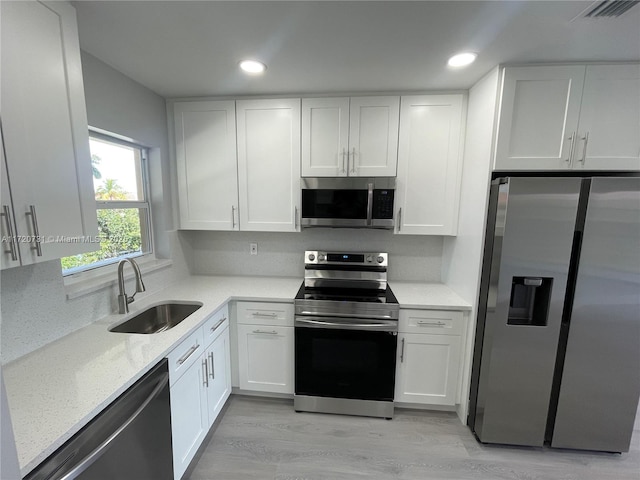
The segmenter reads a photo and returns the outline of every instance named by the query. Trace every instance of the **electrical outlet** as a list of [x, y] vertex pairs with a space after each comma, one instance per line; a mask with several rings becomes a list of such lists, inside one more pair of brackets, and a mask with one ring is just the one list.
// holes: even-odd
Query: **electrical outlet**
[[250, 254], [253, 255], [257, 255], [258, 253], [258, 244], [256, 243], [250, 243]]

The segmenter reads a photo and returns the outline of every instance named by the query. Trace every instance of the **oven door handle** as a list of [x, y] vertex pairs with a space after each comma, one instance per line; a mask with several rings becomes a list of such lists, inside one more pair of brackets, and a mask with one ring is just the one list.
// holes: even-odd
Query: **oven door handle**
[[352, 330], [379, 331], [392, 332], [397, 332], [398, 328], [398, 322], [391, 320], [365, 320], [361, 323], [354, 323], [350, 321], [339, 321], [339, 319], [333, 318], [329, 321], [326, 317], [310, 317], [304, 318], [296, 317], [295, 319], [294, 326], [301, 327]]

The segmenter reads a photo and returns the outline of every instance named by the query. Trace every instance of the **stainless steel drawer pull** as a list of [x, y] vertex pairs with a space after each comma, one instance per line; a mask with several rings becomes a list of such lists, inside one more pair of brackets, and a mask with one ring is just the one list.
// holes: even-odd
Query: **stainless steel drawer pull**
[[404, 356], [405, 338], [403, 338], [401, 344], [401, 351], [400, 360], [402, 364], [403, 362]]
[[203, 370], [203, 386], [207, 387], [209, 386], [208, 379], [209, 374], [208, 373], [208, 365], [206, 359], [204, 359], [202, 360]]
[[4, 216], [6, 227], [8, 239], [9, 249], [6, 253], [10, 253], [12, 261], [18, 261], [16, 239], [14, 235], [11, 219], [9, 205], [3, 205], [3, 211], [2, 216]]
[[231, 205], [231, 228], [236, 228], [236, 209], [235, 205]]
[[296, 207], [294, 207], [294, 229], [297, 229], [298, 225], [298, 208]]
[[33, 231], [35, 242], [35, 247], [32, 247], [32, 250], [36, 249], [37, 256], [42, 256], [41, 244], [41, 240], [39, 232], [35, 206], [30, 204], [29, 208], [29, 212], [26, 212], [26, 214], [31, 216], [32, 223], [33, 227]]
[[192, 346], [184, 355], [177, 360], [177, 365], [181, 365], [197, 350], [200, 346], [200, 345], [196, 343], [196, 345]]
[[256, 334], [261, 334], [276, 335], [279, 333], [275, 330], [271, 331], [257, 330], [253, 330], [253, 333]]
[[209, 356], [208, 354], [211, 364], [211, 370], [210, 375], [213, 381], [215, 378], [214, 359], [214, 353], [210, 351]]
[[356, 170], [356, 160], [355, 162], [356, 156], [356, 151], [355, 146], [352, 150], [351, 172], [352, 173], [354, 174], [357, 173]]
[[223, 322], [227, 320], [227, 319], [228, 318], [224, 317], [213, 326], [210, 329], [211, 332], [214, 332]]
[[402, 208], [400, 208], [398, 212], [398, 232], [400, 232], [402, 227]]
[[421, 326], [437, 326], [439, 327], [447, 325], [447, 323], [446, 322], [438, 321], [436, 322], [424, 321], [421, 320], [416, 323]]
[[347, 171], [346, 172], [345, 162], [346, 164], [345, 160], [348, 155], [345, 148], [343, 148], [342, 151], [342, 167], [341, 172], [346, 175]]
[[262, 317], [277, 318], [278, 314], [276, 313], [266, 313], [258, 312], [254, 312], [251, 314], [255, 317]]

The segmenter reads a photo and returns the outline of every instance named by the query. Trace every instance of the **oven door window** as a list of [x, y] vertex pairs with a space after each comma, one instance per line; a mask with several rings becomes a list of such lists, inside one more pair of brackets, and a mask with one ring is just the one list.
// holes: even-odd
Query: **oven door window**
[[304, 218], [331, 219], [367, 219], [367, 214], [368, 192], [365, 190], [315, 189], [302, 189], [302, 210]]
[[393, 333], [296, 327], [295, 332], [295, 390], [298, 395], [389, 401], [393, 401], [395, 380], [395, 362], [397, 338]]

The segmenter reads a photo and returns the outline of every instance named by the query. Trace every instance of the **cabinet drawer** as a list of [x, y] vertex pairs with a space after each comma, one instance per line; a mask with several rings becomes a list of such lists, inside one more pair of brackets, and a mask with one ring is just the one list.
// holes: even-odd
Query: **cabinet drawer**
[[461, 335], [462, 331], [463, 313], [459, 311], [429, 310], [417, 310], [401, 309], [399, 316], [399, 331], [406, 333], [422, 333], [452, 335]]
[[221, 309], [209, 317], [203, 325], [204, 346], [207, 347], [221, 334], [228, 325], [229, 314], [228, 311], [228, 305], [224, 305]]
[[294, 314], [294, 307], [292, 303], [245, 302], [237, 302], [237, 324], [287, 326], [293, 326]]
[[167, 356], [169, 365], [170, 385], [172, 385], [202, 354], [204, 350], [204, 346], [202, 328], [199, 328], [184, 340], [171, 352]]

